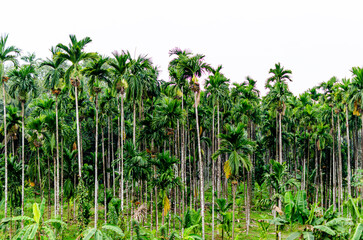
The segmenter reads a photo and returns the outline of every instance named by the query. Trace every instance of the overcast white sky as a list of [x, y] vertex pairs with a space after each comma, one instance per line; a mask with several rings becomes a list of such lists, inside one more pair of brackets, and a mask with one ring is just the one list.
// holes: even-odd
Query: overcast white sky
[[35, 52], [38, 58], [50, 57], [49, 48], [59, 43], [69, 44], [69, 34], [75, 34], [79, 39], [88, 36], [94, 41], [85, 49], [107, 55], [116, 50], [128, 50], [132, 53], [141, 54], [148, 54], [161, 69], [161, 79], [168, 80], [167, 66], [170, 59], [167, 52], [171, 49], [177, 47], [206, 55], [206, 61], [215, 67], [219, 64], [223, 65], [223, 73], [234, 82], [242, 82], [248, 74], [258, 82], [258, 88], [264, 93], [264, 84], [269, 75], [268, 71], [278, 62], [293, 72], [290, 90], [296, 95], [336, 75], [338, 78], [351, 77], [350, 70], [352, 66], [363, 66], [363, 0], [357, 0], [306, 0], [302, 1], [288, 0], [243, 0], [239, 1], [189, 0], [178, 1], [172, 0], [136, 0], [132, 1], [100, 0], [95, 1], [71, 0], [54, 1], [50, 0], [8, 0], [1, 3], [0, 33], [9, 33], [8, 44], [14, 45], [22, 49], [23, 53]]

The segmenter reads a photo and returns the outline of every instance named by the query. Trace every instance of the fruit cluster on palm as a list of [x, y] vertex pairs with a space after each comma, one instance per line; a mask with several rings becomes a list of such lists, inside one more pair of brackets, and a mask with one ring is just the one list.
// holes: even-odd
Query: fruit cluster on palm
[[[171, 59], [168, 67], [169, 81], [159, 80], [159, 70], [147, 55], [132, 57], [128, 51], [115, 52], [109, 57], [86, 51], [86, 47], [93, 41], [88, 37], [79, 40], [72, 34], [68, 45], [60, 44], [50, 49], [51, 57], [40, 62], [33, 54], [23, 57], [24, 64], [20, 65], [17, 59], [21, 51], [13, 46], [7, 46], [7, 35], [0, 38], [0, 75], [3, 91], [3, 117], [2, 127], [3, 159], [1, 164], [4, 206], [4, 217], [12, 216], [20, 211], [24, 221], [28, 202], [39, 197], [49, 207], [41, 212], [49, 219], [53, 217], [66, 219], [64, 212], [67, 208], [67, 222], [84, 227], [92, 220], [93, 229], [85, 229], [81, 236], [87, 239], [96, 236], [110, 237], [107, 231], [112, 231], [124, 238], [139, 238], [149, 236], [143, 225], [162, 237], [179, 235], [184, 239], [217, 239], [230, 229], [233, 240], [237, 233], [249, 234], [252, 227], [251, 211], [258, 205], [256, 191], [266, 191], [271, 201], [265, 201], [265, 209], [282, 211], [286, 205], [285, 194], [292, 197], [292, 192], [306, 193], [309, 205], [315, 203], [326, 209], [331, 206], [342, 214], [347, 214], [345, 201], [361, 194], [361, 180], [357, 178], [362, 170], [363, 98], [363, 69], [358, 67], [352, 68], [352, 79], [331, 79], [295, 97], [289, 90], [287, 80], [292, 81], [292, 71], [286, 69], [279, 63], [272, 68], [266, 83], [267, 94], [262, 97], [256, 87], [256, 81], [249, 77], [244, 82], [231, 84], [221, 65], [215, 68], [206, 62], [205, 56], [176, 48], [169, 52]], [[195, 226], [186, 223], [193, 212], [196, 217]], [[19, 226], [17, 234], [31, 227]], [[17, 230], [7, 225], [10, 235]], [[217, 222], [221, 223], [221, 231], [217, 231]], [[99, 218], [106, 224], [101, 228]], [[109, 226], [110, 222], [121, 227]], [[53, 235], [47, 227], [47, 234]]]

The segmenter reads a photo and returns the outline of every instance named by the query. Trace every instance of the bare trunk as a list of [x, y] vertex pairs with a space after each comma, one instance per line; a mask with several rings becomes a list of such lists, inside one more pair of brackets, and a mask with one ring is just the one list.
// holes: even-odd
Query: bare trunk
[[[21, 212], [21, 216], [25, 215], [24, 214], [24, 196], [25, 198], [24, 189], [24, 176], [25, 158], [25, 141], [24, 139], [25, 135], [24, 118], [24, 103], [25, 102], [21, 101], [21, 105], [22, 111], [21, 109], [22, 119], [22, 189]], [[23, 227], [23, 220], [22, 222], [22, 229]]]
[[98, 229], [97, 228], [98, 214], [98, 100], [98, 95], [96, 95], [95, 102], [96, 117], [96, 121], [95, 139], [95, 201], [95, 209], [94, 224], [94, 228]]
[[124, 109], [123, 94], [121, 94], [121, 137], [120, 146], [121, 150], [120, 153], [121, 161], [120, 165], [121, 175], [120, 181], [121, 195], [121, 209], [123, 212], [124, 200], [124, 161], [123, 157], [124, 135]]
[[282, 118], [282, 113], [279, 113], [279, 163], [282, 164], [282, 128], [281, 124]]
[[237, 183], [233, 182], [232, 182], [233, 202], [233, 206], [232, 215], [233, 213], [232, 217], [233, 215], [232, 220], [232, 239], [236, 239], [234, 237], [234, 233], [235, 217], [235, 201], [236, 189]]
[[133, 144], [135, 147], [136, 143], [136, 104], [134, 101], [133, 108]]
[[[218, 155], [217, 162], [217, 197], [220, 198], [221, 186], [221, 159], [220, 155]], [[217, 133], [219, 136], [220, 132], [220, 116], [219, 101], [217, 101]], [[220, 147], [220, 140], [221, 139], [217, 138], [217, 149], [221, 148]]]
[[60, 174], [59, 170], [60, 166], [59, 161], [59, 142], [58, 123], [58, 99], [56, 95], [55, 109], [56, 115], [56, 169], [56, 186], [55, 193], [57, 197], [57, 206], [56, 213], [58, 216], [59, 212], [59, 202], [60, 190], [59, 192], [60, 186], [59, 187], [60, 178]]
[[335, 157], [335, 137], [334, 126], [333, 111], [333, 107], [332, 110], [332, 129], [333, 147], [333, 153], [332, 162], [333, 166], [332, 167], [333, 185], [332, 193], [333, 201], [333, 209], [335, 212], [336, 208], [336, 174]]
[[348, 111], [348, 107], [346, 104], [346, 129], [347, 147], [347, 178], [348, 196], [351, 196], [351, 168], [350, 151], [350, 146], [349, 129], [349, 124]]
[[41, 171], [40, 162], [39, 147], [37, 147], [37, 152], [38, 168], [38, 176], [39, 184], [41, 195], [41, 199], [43, 199], [43, 193], [41, 181]]
[[199, 132], [198, 110], [197, 101], [197, 93], [196, 91], [194, 95], [195, 99], [195, 104], [196, 124], [196, 130], [198, 145], [198, 150], [199, 164], [200, 170], [199, 168], [200, 178], [200, 182], [201, 204], [201, 209], [202, 227], [202, 238], [205, 239], [205, 226], [204, 207], [204, 184], [203, 167], [203, 163], [201, 153], [200, 137]]
[[75, 93], [76, 111], [76, 116], [77, 134], [77, 145], [78, 153], [77, 151], [78, 157], [78, 178], [81, 179], [82, 175], [81, 168], [82, 170], [81, 159], [81, 152], [80, 135], [80, 128], [79, 119], [78, 102], [78, 91], [76, 86], [75, 88]]
[[339, 203], [340, 211], [342, 211], [343, 205], [343, 197], [342, 178], [342, 162], [341, 143], [341, 136], [340, 121], [339, 112], [338, 114], [337, 113], [338, 117], [337, 123], [338, 127], [338, 161], [339, 159], [338, 166], [338, 185], [339, 183], [338, 190], [338, 195], [339, 193], [338, 199]]
[[102, 153], [103, 171], [103, 175], [104, 193], [104, 216], [105, 224], [107, 224], [107, 193], [106, 176], [106, 169], [105, 158], [104, 141], [104, 132], [103, 127], [101, 127], [102, 141]]
[[8, 196], [8, 164], [7, 145], [7, 131], [6, 106], [6, 101], [5, 84], [3, 80], [3, 94], [4, 120], [4, 148], [5, 166], [5, 204], [4, 208], [5, 219], [7, 216]]
[[[215, 198], [214, 194], [215, 190], [215, 161], [216, 160], [212, 159], [212, 240], [214, 240], [214, 231], [215, 224], [214, 220], [215, 204]], [[214, 130], [215, 122], [215, 106], [213, 106], [212, 126], [212, 151], [214, 154], [215, 150], [215, 128]]]

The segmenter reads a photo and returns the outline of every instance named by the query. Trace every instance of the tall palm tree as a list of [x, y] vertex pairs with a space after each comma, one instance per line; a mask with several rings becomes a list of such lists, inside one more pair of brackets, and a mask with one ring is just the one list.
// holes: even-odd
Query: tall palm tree
[[201, 152], [200, 137], [200, 131], [198, 117], [198, 106], [200, 98], [200, 88], [198, 80], [198, 77], [201, 77], [204, 72], [212, 70], [208, 64], [204, 62], [204, 55], [198, 54], [191, 57], [182, 56], [180, 61], [177, 66], [182, 69], [186, 77], [190, 80], [190, 84], [191, 88], [194, 93], [194, 104], [195, 110], [196, 128], [197, 142], [198, 146], [199, 170], [200, 186], [201, 206], [202, 228], [202, 238], [205, 239], [205, 226], [204, 203], [204, 183], [203, 164]]
[[8, 194], [8, 181], [7, 158], [7, 135], [6, 112], [6, 99], [5, 82], [7, 82], [8, 78], [9, 77], [5, 77], [5, 63], [7, 62], [11, 62], [15, 65], [19, 64], [18, 63], [16, 57], [20, 54], [20, 50], [14, 46], [9, 46], [5, 45], [7, 44], [8, 35], [7, 34], [0, 37], [0, 79], [2, 82], [3, 93], [4, 121], [4, 146], [5, 168], [5, 194], [4, 213], [6, 218], [7, 216]]
[[[351, 71], [353, 75], [353, 76], [350, 93], [351, 91], [351, 94], [350, 103], [360, 107], [359, 109], [361, 117], [361, 125], [362, 123], [361, 130], [361, 136], [363, 136], [363, 68], [357, 67], [353, 67]], [[363, 140], [361, 140], [361, 146], [363, 150]], [[361, 165], [360, 168], [363, 168], [363, 161], [361, 161]]]
[[25, 134], [24, 111], [24, 106], [30, 95], [34, 97], [37, 93], [37, 87], [35, 81], [36, 73], [34, 67], [30, 65], [25, 65], [17, 69], [15, 69], [10, 72], [9, 75], [11, 83], [9, 90], [9, 94], [14, 98], [18, 98], [21, 103], [22, 121], [22, 211], [22, 217], [24, 213], [24, 183], [25, 151], [24, 153], [25, 147], [25, 143], [24, 138]]
[[67, 46], [60, 43], [56, 46], [62, 51], [57, 52], [57, 57], [66, 61], [70, 62], [71, 64], [65, 73], [65, 79], [67, 86], [70, 82], [75, 88], [75, 92], [76, 114], [77, 136], [78, 161], [78, 176], [80, 180], [82, 176], [81, 167], [82, 169], [81, 162], [81, 152], [80, 133], [78, 103], [78, 87], [80, 86], [81, 76], [82, 78], [81, 71], [81, 63], [88, 59], [93, 59], [97, 58], [97, 53], [88, 53], [84, 52], [84, 47], [92, 41], [90, 37], [86, 37], [78, 41], [75, 35], [69, 35], [71, 43]]
[[234, 239], [234, 230], [235, 208], [235, 201], [236, 189], [240, 175], [240, 171], [241, 167], [245, 167], [247, 171], [250, 171], [252, 164], [248, 156], [250, 154], [252, 154], [255, 144], [247, 138], [247, 133], [245, 130], [245, 125], [240, 123], [236, 126], [225, 124], [226, 134], [219, 134], [219, 138], [221, 138], [221, 146], [212, 157], [215, 158], [222, 154], [228, 154], [229, 156], [228, 160], [224, 163], [224, 169], [227, 179], [230, 179], [232, 183], [233, 205], [232, 235], [232, 239]]
[[[219, 65], [216, 70], [212, 69], [213, 75], [210, 75], [206, 81], [205, 86], [207, 93], [211, 95], [212, 99], [213, 110], [212, 117], [212, 148], [213, 154], [216, 150], [215, 143], [215, 110], [217, 106], [218, 122], [217, 136], [220, 132], [219, 125], [219, 114], [220, 116], [219, 102], [223, 96], [225, 96], [228, 91], [229, 80], [224, 75], [220, 73], [223, 66]], [[214, 225], [215, 227], [214, 218], [214, 209], [215, 201], [214, 197], [215, 187], [215, 161], [212, 161], [212, 240], [214, 240]], [[217, 164], [218, 168], [218, 173], [221, 173], [220, 169], [221, 159], [219, 155]], [[219, 181], [220, 177], [218, 174], [218, 187], [217, 185], [218, 192], [219, 196], [220, 183]], [[218, 137], [217, 140], [217, 148], [221, 147], [220, 146], [220, 142]]]
[[279, 132], [279, 162], [282, 163], [282, 135], [281, 124], [282, 112], [284, 111], [285, 105], [286, 100], [285, 99], [284, 100], [287, 88], [286, 85], [286, 80], [292, 81], [289, 74], [293, 74], [291, 70], [286, 70], [282, 67], [280, 63], [276, 63], [274, 69], [270, 69], [269, 74], [273, 74], [267, 81], [266, 87], [271, 88], [270, 82], [275, 82], [274, 88], [273, 88], [277, 94], [276, 95], [277, 99], [276, 99], [278, 103], [276, 104], [278, 105], [276, 109], [278, 114], [279, 128], [280, 129], [276, 132]]
[[121, 117], [120, 125], [118, 129], [122, 129], [119, 133], [120, 145], [119, 154], [120, 162], [119, 166], [120, 180], [120, 191], [121, 205], [121, 209], [123, 212], [124, 200], [124, 153], [123, 151], [124, 141], [124, 94], [128, 87], [128, 84], [125, 78], [128, 71], [130, 57], [128, 53], [124, 52], [121, 53], [115, 52], [113, 54], [113, 59], [110, 60], [109, 64], [111, 68], [111, 71], [114, 75], [116, 79], [114, 83], [114, 86], [120, 95], [121, 101], [121, 106], [120, 119]]
[[[85, 75], [85, 76], [89, 77], [89, 82], [88, 82], [91, 95], [95, 97], [95, 109], [96, 114], [95, 118], [96, 122], [95, 127], [96, 127], [95, 136], [95, 219], [94, 223], [96, 229], [97, 228], [98, 214], [98, 158], [98, 120], [99, 122], [98, 113], [98, 95], [102, 90], [100, 83], [102, 81], [109, 82], [107, 76], [108, 78], [108, 69], [104, 67], [107, 63], [108, 59], [109, 58], [100, 56], [99, 58], [92, 61], [89, 66], [85, 67], [82, 71]], [[106, 209], [107, 207], [105, 203], [105, 218], [106, 216]], [[106, 189], [106, 185], [104, 184], [104, 185]], [[103, 177], [105, 178], [105, 174]], [[105, 200], [106, 202], [106, 197]]]

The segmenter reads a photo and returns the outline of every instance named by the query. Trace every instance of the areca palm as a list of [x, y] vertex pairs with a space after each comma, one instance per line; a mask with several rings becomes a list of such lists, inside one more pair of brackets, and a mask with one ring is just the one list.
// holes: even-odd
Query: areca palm
[[252, 164], [247, 155], [252, 154], [255, 144], [255, 143], [247, 138], [247, 133], [245, 130], [245, 125], [240, 123], [236, 126], [225, 124], [226, 134], [219, 134], [219, 138], [221, 138], [221, 147], [217, 150], [213, 156], [215, 158], [222, 154], [229, 154], [229, 158], [224, 165], [224, 169], [226, 176], [226, 178], [232, 180], [233, 206], [233, 214], [232, 239], [234, 239], [234, 223], [235, 201], [236, 187], [238, 183], [240, 176], [240, 171], [241, 167], [245, 167], [247, 171], [250, 171]]
[[205, 55], [198, 54], [190, 57], [183, 55], [181, 56], [177, 66], [179, 68], [183, 71], [185, 77], [190, 80], [190, 84], [191, 88], [194, 93], [194, 105], [195, 109], [196, 129], [198, 148], [199, 167], [200, 169], [199, 173], [200, 181], [201, 203], [202, 229], [202, 236], [205, 240], [205, 218], [203, 208], [204, 210], [204, 184], [203, 165], [201, 152], [199, 124], [198, 117], [198, 106], [200, 98], [200, 87], [198, 81], [198, 77], [201, 77], [204, 72], [212, 70], [211, 68], [204, 60]]
[[[95, 220], [94, 224], [97, 229], [98, 213], [98, 164], [97, 160], [98, 156], [98, 120], [99, 122], [98, 113], [98, 95], [102, 90], [100, 85], [100, 81], [108, 82], [108, 70], [104, 67], [108, 60], [108, 58], [103, 57], [99, 57], [99, 58], [90, 63], [90, 65], [86, 67], [81, 71], [85, 73], [85, 76], [89, 76], [89, 82], [88, 82], [91, 95], [95, 97], [95, 106], [96, 114], [95, 118], [96, 122], [95, 127], [96, 127], [95, 136]], [[106, 210], [106, 203], [105, 205], [105, 212]]]
[[71, 43], [67, 46], [60, 43], [56, 46], [62, 51], [57, 52], [57, 58], [63, 59], [70, 62], [71, 64], [65, 73], [65, 80], [67, 85], [69, 85], [69, 81], [75, 88], [76, 115], [77, 135], [78, 161], [78, 176], [81, 180], [82, 175], [81, 170], [81, 154], [80, 131], [79, 121], [78, 104], [78, 88], [80, 84], [81, 76], [81, 62], [88, 59], [95, 59], [98, 55], [94, 53], [88, 53], [84, 52], [84, 47], [92, 41], [88, 36], [78, 41], [75, 35], [69, 35]]
[[24, 111], [24, 106], [30, 95], [35, 96], [37, 93], [37, 87], [35, 81], [36, 73], [34, 67], [30, 65], [25, 65], [20, 68], [12, 70], [9, 74], [10, 79], [11, 83], [9, 90], [9, 94], [14, 98], [18, 98], [21, 103], [22, 111], [22, 217], [24, 213], [24, 170], [25, 164], [24, 160], [25, 154], [24, 149], [25, 151], [25, 143], [24, 138], [25, 134]]
[[15, 65], [19, 64], [18, 63], [16, 57], [20, 54], [20, 50], [14, 46], [7, 46], [8, 35], [7, 34], [0, 37], [0, 79], [2, 82], [3, 93], [4, 121], [4, 139], [5, 145], [4, 143], [5, 167], [5, 201], [4, 212], [6, 218], [7, 216], [8, 194], [8, 182], [7, 159], [7, 134], [6, 113], [6, 100], [5, 83], [8, 79], [5, 75], [5, 66], [4, 66], [6, 62], [11, 62]]
[[125, 79], [127, 71], [128, 71], [130, 56], [128, 53], [124, 52], [120, 53], [114, 51], [113, 58], [109, 63], [112, 72], [116, 79], [114, 83], [114, 87], [121, 96], [121, 110], [120, 115], [121, 121], [119, 121], [118, 131], [119, 141], [119, 147], [120, 145], [119, 154], [120, 161], [119, 168], [119, 172], [121, 176], [119, 186], [120, 184], [121, 211], [123, 210], [124, 204], [124, 173], [123, 175], [124, 169], [124, 153], [123, 151], [124, 145], [124, 94], [128, 87], [128, 83]]
[[[220, 65], [217, 69], [212, 71], [214, 74], [209, 76], [205, 84], [206, 88], [208, 94], [211, 94], [212, 100], [213, 109], [212, 120], [212, 152], [216, 151], [215, 142], [215, 110], [217, 106], [217, 136], [220, 132], [220, 125], [219, 118], [220, 114], [219, 103], [222, 97], [225, 96], [228, 91], [228, 87], [229, 81], [224, 75], [220, 73], [222, 66]], [[212, 240], [214, 240], [214, 203], [215, 199], [214, 198], [215, 186], [214, 182], [215, 176], [215, 161], [212, 161], [212, 220]], [[217, 173], [218, 171], [217, 181], [218, 185], [217, 186], [217, 193], [219, 197], [220, 191], [220, 173], [221, 159], [219, 155], [217, 164], [218, 168]], [[217, 149], [220, 145], [219, 138], [217, 138]]]

